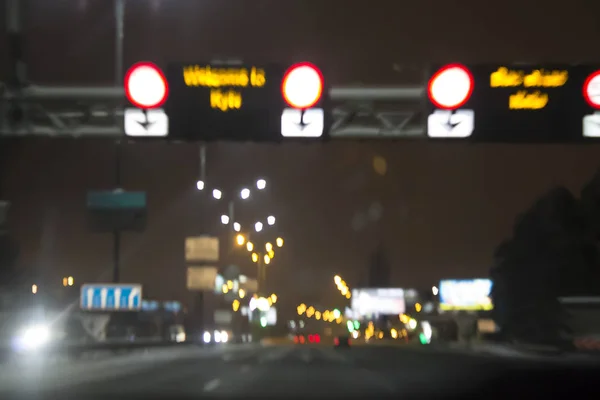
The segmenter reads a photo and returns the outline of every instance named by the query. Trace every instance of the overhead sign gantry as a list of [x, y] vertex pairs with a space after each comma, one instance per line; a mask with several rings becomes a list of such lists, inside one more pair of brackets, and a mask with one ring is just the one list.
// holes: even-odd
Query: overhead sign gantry
[[453, 138], [484, 142], [538, 142], [585, 143], [600, 138], [600, 65], [481, 65], [465, 66], [457, 63], [440, 67], [432, 76], [428, 85], [428, 96], [429, 104], [427, 130], [429, 138]]
[[[45, 87], [32, 85], [5, 91], [2, 99], [0, 135], [90, 136], [144, 138], [184, 141], [235, 140], [239, 141], [276, 142], [291, 140], [316, 141], [322, 139], [414, 139], [489, 142], [553, 142], [582, 143], [598, 141], [600, 137], [600, 65], [473, 65], [451, 64], [434, 69], [425, 84], [408, 87], [330, 87], [324, 74], [314, 64], [302, 63], [292, 65], [245, 63], [171, 64], [164, 71], [152, 62], [143, 62], [133, 65], [126, 77], [124, 87]], [[27, 112], [13, 112], [21, 106]]]
[[158, 66], [149, 62], [141, 62], [132, 66], [127, 72], [124, 83], [125, 95], [133, 107], [126, 107], [124, 114], [124, 133], [131, 137], [167, 137], [172, 140], [221, 140], [276, 141], [286, 138], [318, 138], [327, 134], [329, 125], [325, 122], [330, 114], [324, 110], [328, 96], [323, 75], [317, 67], [309, 63], [299, 63], [287, 68], [276, 65], [249, 64], [245, 65], [177, 64], [168, 67], [166, 76]]

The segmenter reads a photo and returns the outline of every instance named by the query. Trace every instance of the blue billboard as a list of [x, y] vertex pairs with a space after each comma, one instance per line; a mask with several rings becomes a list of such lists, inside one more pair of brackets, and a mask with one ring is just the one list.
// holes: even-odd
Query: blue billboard
[[142, 284], [84, 284], [81, 288], [80, 304], [82, 310], [95, 311], [137, 311], [141, 309], [142, 305]]
[[492, 310], [493, 306], [491, 298], [492, 281], [489, 279], [467, 279], [463, 280], [442, 280], [440, 283], [439, 292], [440, 310], [470, 310], [474, 311], [481, 310]]

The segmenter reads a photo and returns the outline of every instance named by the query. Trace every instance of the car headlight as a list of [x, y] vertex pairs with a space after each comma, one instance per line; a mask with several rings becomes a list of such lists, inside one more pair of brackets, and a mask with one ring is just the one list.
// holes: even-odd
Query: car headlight
[[20, 331], [16, 338], [15, 344], [19, 350], [29, 350], [36, 349], [42, 347], [49, 341], [50, 337], [50, 332], [47, 326], [43, 325], [33, 325], [35, 326], [30, 326]]
[[227, 343], [229, 338], [228, 337], [228, 333], [226, 331], [222, 331], [221, 334], [221, 342], [223, 343]]
[[203, 337], [204, 344], [205, 343], [210, 343], [211, 339], [211, 335], [210, 332], [204, 332]]

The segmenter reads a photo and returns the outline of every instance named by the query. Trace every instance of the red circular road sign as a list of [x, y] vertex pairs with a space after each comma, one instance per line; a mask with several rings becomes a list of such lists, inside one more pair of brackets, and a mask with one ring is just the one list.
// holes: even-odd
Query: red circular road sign
[[130, 67], [126, 74], [124, 81], [125, 94], [129, 101], [136, 107], [143, 109], [151, 109], [161, 107], [165, 102], [168, 96], [168, 83], [161, 69], [151, 62], [139, 62]]
[[281, 89], [282, 95], [287, 104], [291, 107], [298, 109], [307, 109], [315, 105], [322, 97], [324, 86], [324, 81], [322, 73], [317, 67], [312, 64], [307, 62], [303, 62], [294, 65], [287, 70], [283, 77]]
[[593, 108], [600, 109], [600, 70], [594, 72], [589, 75], [584, 83], [583, 88], [583, 95], [588, 104]]
[[436, 107], [441, 109], [452, 110], [460, 108], [468, 101], [472, 94], [474, 86], [474, 80], [470, 71], [464, 66], [460, 64], [449, 64], [439, 69], [430, 79], [428, 85], [428, 96], [430, 100]]

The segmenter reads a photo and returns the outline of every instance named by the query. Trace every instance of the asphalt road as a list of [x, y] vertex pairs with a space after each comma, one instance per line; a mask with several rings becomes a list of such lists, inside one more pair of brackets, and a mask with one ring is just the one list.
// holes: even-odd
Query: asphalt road
[[246, 345], [207, 349], [192, 347], [145, 357], [137, 356], [127, 359], [64, 365], [25, 367], [0, 381], [0, 398], [7, 398], [10, 394], [23, 393], [60, 399], [112, 398], [116, 396], [153, 398], [189, 398], [218, 396], [237, 397], [258, 395], [315, 396], [319, 395], [336, 397], [417, 395], [424, 396], [470, 393], [480, 384], [485, 385], [490, 378], [501, 377], [508, 369], [527, 371], [535, 365], [548, 364], [533, 360], [477, 354], [423, 347], [375, 347], [365, 346], [348, 349], [334, 349], [329, 346], [257, 346]]

